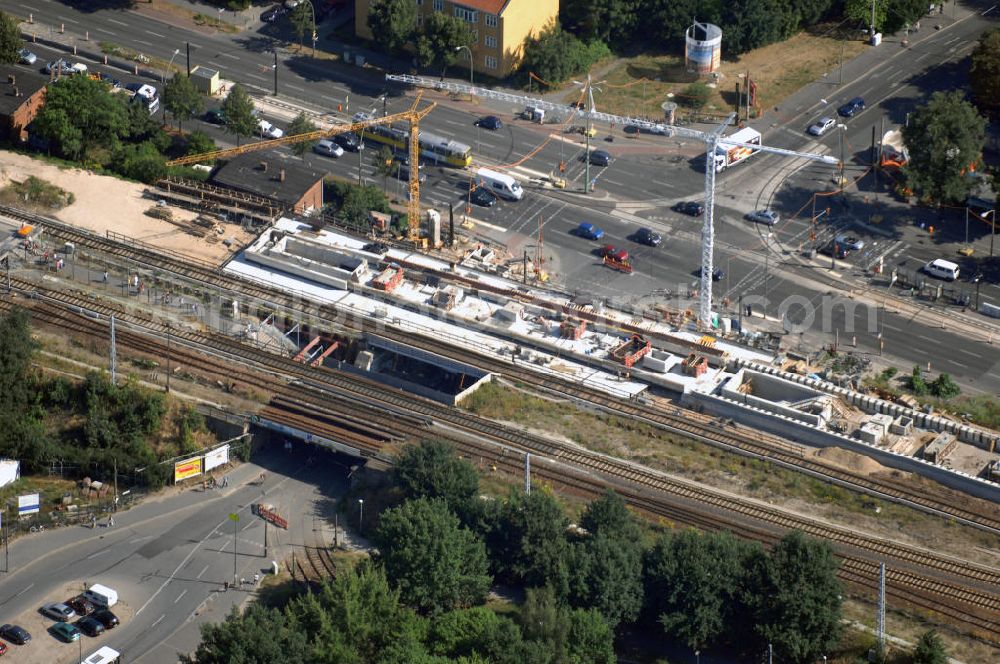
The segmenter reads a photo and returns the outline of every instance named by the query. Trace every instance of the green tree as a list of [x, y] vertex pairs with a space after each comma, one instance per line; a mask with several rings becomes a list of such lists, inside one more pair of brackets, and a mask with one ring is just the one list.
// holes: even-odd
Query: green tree
[[876, 32], [881, 31], [885, 25], [889, 10], [889, 0], [845, 0], [844, 9], [844, 17], [856, 23], [861, 23], [866, 26], [871, 27], [872, 17], [872, 7], [873, 1], [875, 9], [874, 16], [875, 21], [874, 26]]
[[533, 648], [543, 653], [543, 661], [560, 662], [565, 661], [567, 639], [570, 631], [570, 622], [567, 609], [562, 605], [551, 587], [527, 588], [524, 602], [521, 607], [518, 619], [525, 641], [530, 643]]
[[567, 645], [567, 660], [572, 663], [609, 664], [615, 664], [617, 660], [614, 648], [614, 631], [597, 609], [575, 609], [570, 612], [570, 617]]
[[185, 155], [196, 155], [214, 151], [218, 149], [214, 140], [207, 134], [201, 130], [197, 130], [192, 132], [185, 137]]
[[476, 499], [479, 488], [479, 477], [474, 467], [466, 460], [458, 458], [451, 444], [438, 440], [426, 440], [417, 445], [408, 445], [403, 448], [396, 460], [393, 470], [394, 477], [408, 499], [417, 498], [442, 498], [452, 511], [461, 515], [469, 502]]
[[91, 148], [112, 151], [119, 145], [121, 136], [128, 131], [128, 114], [125, 102], [121, 96], [111, 94], [104, 83], [85, 76], [69, 76], [49, 85], [46, 94], [46, 101], [35, 120], [35, 126], [39, 134], [59, 146], [59, 151], [68, 158], [78, 160]]
[[928, 3], [922, 0], [888, 0], [887, 14], [884, 25], [884, 31], [890, 34], [894, 34], [906, 28], [910, 28], [927, 13]]
[[16, 306], [7, 313], [0, 316], [0, 413], [22, 413], [27, 409], [32, 397], [32, 383], [30, 379], [31, 363], [36, 345], [31, 337], [30, 320], [26, 310]]
[[238, 146], [241, 138], [256, 135], [258, 128], [258, 121], [254, 114], [254, 104], [246, 90], [241, 84], [237, 83], [232, 88], [221, 106], [225, 121], [225, 127], [228, 132], [236, 136]]
[[759, 563], [751, 569], [746, 598], [755, 622], [754, 632], [762, 643], [771, 643], [779, 658], [797, 662], [813, 662], [822, 654], [830, 651], [836, 643], [841, 629], [841, 587], [836, 575], [838, 565], [829, 543], [807, 537], [800, 531], [794, 531], [780, 540], [765, 558], [758, 558]]
[[1000, 28], [995, 28], [983, 33], [971, 55], [971, 66], [969, 74], [972, 92], [978, 106], [985, 111], [994, 114], [1000, 112]]
[[224, 622], [203, 624], [201, 628], [202, 640], [193, 656], [182, 656], [182, 661], [192, 664], [263, 664], [267, 662], [281, 662], [285, 664], [306, 664], [313, 661], [308, 655], [306, 636], [291, 627], [282, 612], [253, 602], [241, 613], [235, 606]]
[[716, 6], [706, 6], [698, 0], [645, 0], [644, 5], [649, 19], [643, 22], [643, 28], [648, 31], [646, 35], [648, 42], [675, 52], [683, 52], [685, 33], [695, 16], [700, 20], [716, 24], [722, 23]]
[[392, 149], [387, 145], [382, 145], [377, 152], [372, 155], [374, 170], [383, 177], [383, 194], [387, 193], [387, 183], [388, 177], [396, 171], [397, 166]]
[[537, 490], [527, 494], [519, 490], [513, 490], [500, 508], [496, 522], [487, 537], [491, 552], [491, 558], [497, 574], [509, 582], [531, 587], [552, 586], [558, 597], [565, 597], [568, 589], [568, 571], [566, 563], [568, 545], [565, 534], [568, 523], [559, 503], [549, 491]]
[[[640, 0], [567, 0], [560, 4], [560, 20], [565, 29], [586, 41], [598, 40], [610, 45], [614, 51], [627, 47], [633, 39], [633, 35], [640, 15]], [[688, 16], [689, 24], [693, 14]]]
[[0, 11], [0, 63], [10, 64], [18, 62], [19, 58], [19, 50], [23, 48], [23, 41], [17, 19], [10, 15]]
[[536, 38], [526, 40], [521, 70], [532, 72], [542, 79], [552, 83], [559, 83], [588, 70], [590, 66], [602, 58], [610, 56], [610, 52], [604, 43], [596, 40], [589, 43], [582, 41], [571, 34], [562, 30], [557, 23], [551, 23]]
[[777, 41], [784, 36], [784, 25], [771, 5], [760, 0], [733, 0], [725, 3], [722, 15], [723, 28], [726, 36], [723, 47], [729, 55], [735, 56]]
[[935, 396], [942, 399], [951, 399], [957, 396], [961, 393], [961, 389], [947, 373], [942, 373], [928, 385], [931, 393]]
[[420, 610], [438, 612], [482, 602], [491, 582], [484, 545], [473, 533], [461, 527], [456, 516], [451, 513], [444, 501], [438, 500], [416, 499], [382, 513], [375, 538], [380, 550], [380, 559], [386, 570], [387, 575], [399, 589], [404, 602]]
[[744, 585], [745, 571], [753, 553], [762, 554], [760, 547], [742, 542], [728, 533], [704, 534], [689, 530], [663, 535], [645, 556], [644, 575], [648, 613], [658, 619], [668, 636], [677, 639], [693, 650], [714, 644], [723, 637], [741, 612], [740, 588]]
[[368, 229], [369, 211], [390, 213], [391, 209], [385, 195], [374, 186], [359, 187], [348, 183], [338, 182], [331, 186], [332, 198], [336, 203], [339, 215], [346, 224], [359, 229]]
[[178, 123], [178, 127], [182, 130], [183, 121], [188, 120], [202, 113], [204, 109], [204, 98], [186, 73], [178, 72], [164, 85], [163, 102], [165, 107]]
[[300, 49], [303, 45], [304, 36], [308, 33], [311, 37], [315, 28], [313, 10], [309, 1], [298, 4], [291, 12], [289, 18], [294, 30], [300, 41]]
[[422, 66], [428, 67], [432, 66], [445, 68], [454, 64], [459, 54], [455, 51], [458, 47], [469, 46], [473, 43], [472, 34], [467, 22], [455, 16], [446, 14], [442, 12], [436, 12], [429, 15], [424, 22], [422, 30], [416, 39], [416, 52], [418, 63]]
[[388, 52], [397, 54], [402, 52], [404, 47], [413, 39], [417, 26], [417, 17], [416, 4], [410, 0], [372, 0], [369, 8], [368, 25], [378, 42], [384, 46]]
[[933, 629], [922, 634], [913, 653], [913, 664], [947, 664], [948, 660], [948, 655], [944, 644], [941, 638]]
[[518, 664], [523, 660], [523, 650], [525, 646], [519, 628], [510, 618], [500, 615], [485, 607], [474, 607], [452, 611], [441, 615], [433, 620], [427, 639], [432, 653], [451, 658], [481, 658], [483, 662]]
[[621, 623], [633, 622], [638, 616], [643, 604], [642, 567], [643, 550], [641, 540], [620, 538], [613, 535], [599, 534], [573, 544], [569, 558], [570, 580], [570, 599], [574, 606], [597, 609], [613, 629]]
[[137, 144], [123, 145], [116, 153], [114, 165], [115, 171], [129, 178], [148, 184], [152, 184], [164, 177], [167, 171], [166, 158], [150, 140]]
[[287, 610], [290, 621], [301, 634], [308, 635], [313, 662], [373, 662], [393, 644], [410, 646], [420, 641], [422, 630], [419, 619], [412, 611], [401, 604], [398, 590], [392, 589], [383, 569], [369, 562], [365, 562], [352, 569], [346, 570], [334, 579], [323, 584], [318, 592], [297, 598], [290, 603]]
[[935, 203], [960, 203], [964, 201], [973, 184], [966, 175], [970, 166], [981, 164], [985, 138], [986, 120], [979, 115], [974, 106], [964, 99], [964, 92], [957, 91], [935, 92], [928, 103], [918, 107], [910, 116], [909, 124], [903, 128], [903, 137], [910, 157], [904, 169], [907, 185], [923, 200]]
[[[292, 136], [314, 132], [317, 128], [315, 124], [304, 112], [300, 112], [292, 121], [288, 128], [287, 135]], [[290, 145], [291, 151], [297, 156], [301, 157], [310, 151], [316, 144], [316, 140], [310, 141], [301, 141]]]

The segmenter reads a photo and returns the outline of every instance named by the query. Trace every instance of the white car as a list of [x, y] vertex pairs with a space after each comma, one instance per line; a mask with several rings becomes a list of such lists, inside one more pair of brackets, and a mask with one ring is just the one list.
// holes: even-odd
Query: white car
[[320, 155], [339, 158], [344, 155], [344, 149], [334, 141], [329, 139], [320, 139], [313, 148], [313, 151]]
[[68, 73], [69, 65], [64, 59], [57, 59], [57, 60], [48, 62], [45, 67], [45, 73], [50, 74], [57, 71], [64, 73]]
[[18, 53], [19, 61], [22, 64], [33, 65], [37, 60], [37, 56], [33, 53], [25, 48], [21, 48]]
[[809, 133], [815, 136], [821, 136], [831, 129], [836, 125], [836, 121], [832, 118], [828, 117], [823, 117], [808, 128], [808, 133]]
[[770, 209], [764, 209], [749, 213], [746, 217], [749, 220], [756, 223], [761, 223], [771, 227], [777, 224], [780, 219], [780, 214]]
[[838, 235], [835, 241], [845, 248], [854, 251], [860, 251], [865, 245], [864, 241], [855, 236], [849, 235]]
[[68, 73], [73, 74], [88, 74], [88, 67], [85, 63], [77, 62], [72, 64], [69, 68]]
[[261, 135], [273, 139], [277, 139], [284, 136], [283, 130], [273, 125], [268, 121], [261, 119], [258, 123]]

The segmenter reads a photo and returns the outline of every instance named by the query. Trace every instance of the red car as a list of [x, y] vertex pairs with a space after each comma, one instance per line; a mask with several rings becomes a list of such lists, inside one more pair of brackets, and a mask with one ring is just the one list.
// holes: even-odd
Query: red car
[[609, 257], [613, 258], [616, 262], [627, 262], [629, 258], [629, 255], [627, 251], [623, 249], [619, 249], [612, 245], [605, 245], [599, 250], [599, 254], [602, 258]]

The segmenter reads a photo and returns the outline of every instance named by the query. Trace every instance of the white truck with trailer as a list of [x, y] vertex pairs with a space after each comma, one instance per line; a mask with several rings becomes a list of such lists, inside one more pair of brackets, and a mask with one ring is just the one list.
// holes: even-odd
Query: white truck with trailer
[[761, 145], [761, 136], [760, 132], [750, 127], [746, 127], [729, 136], [722, 138], [716, 147], [715, 160], [716, 172], [721, 172], [727, 168], [742, 162], [746, 160], [758, 151], [754, 148], [733, 144], [737, 142], [757, 145]]

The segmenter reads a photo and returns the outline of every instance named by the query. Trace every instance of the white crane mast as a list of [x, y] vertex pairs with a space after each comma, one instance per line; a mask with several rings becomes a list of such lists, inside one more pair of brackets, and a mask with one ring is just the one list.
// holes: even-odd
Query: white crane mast
[[591, 122], [595, 121], [622, 126], [634, 126], [652, 133], [695, 139], [705, 142], [706, 152], [704, 206], [702, 233], [702, 268], [699, 301], [698, 325], [707, 330], [711, 325], [712, 286], [714, 239], [714, 194], [716, 174], [715, 153], [720, 142], [784, 156], [803, 158], [834, 165], [840, 164], [839, 160], [832, 156], [801, 152], [766, 146], [724, 140], [722, 133], [733, 120], [735, 113], [712, 132], [704, 132], [674, 125], [625, 116], [621, 116], [597, 111], [590, 95], [590, 110], [579, 109], [565, 104], [555, 103], [536, 98], [462, 84], [403, 74], [386, 74], [386, 80], [422, 88], [473, 95], [478, 97], [556, 112], [573, 113]]

